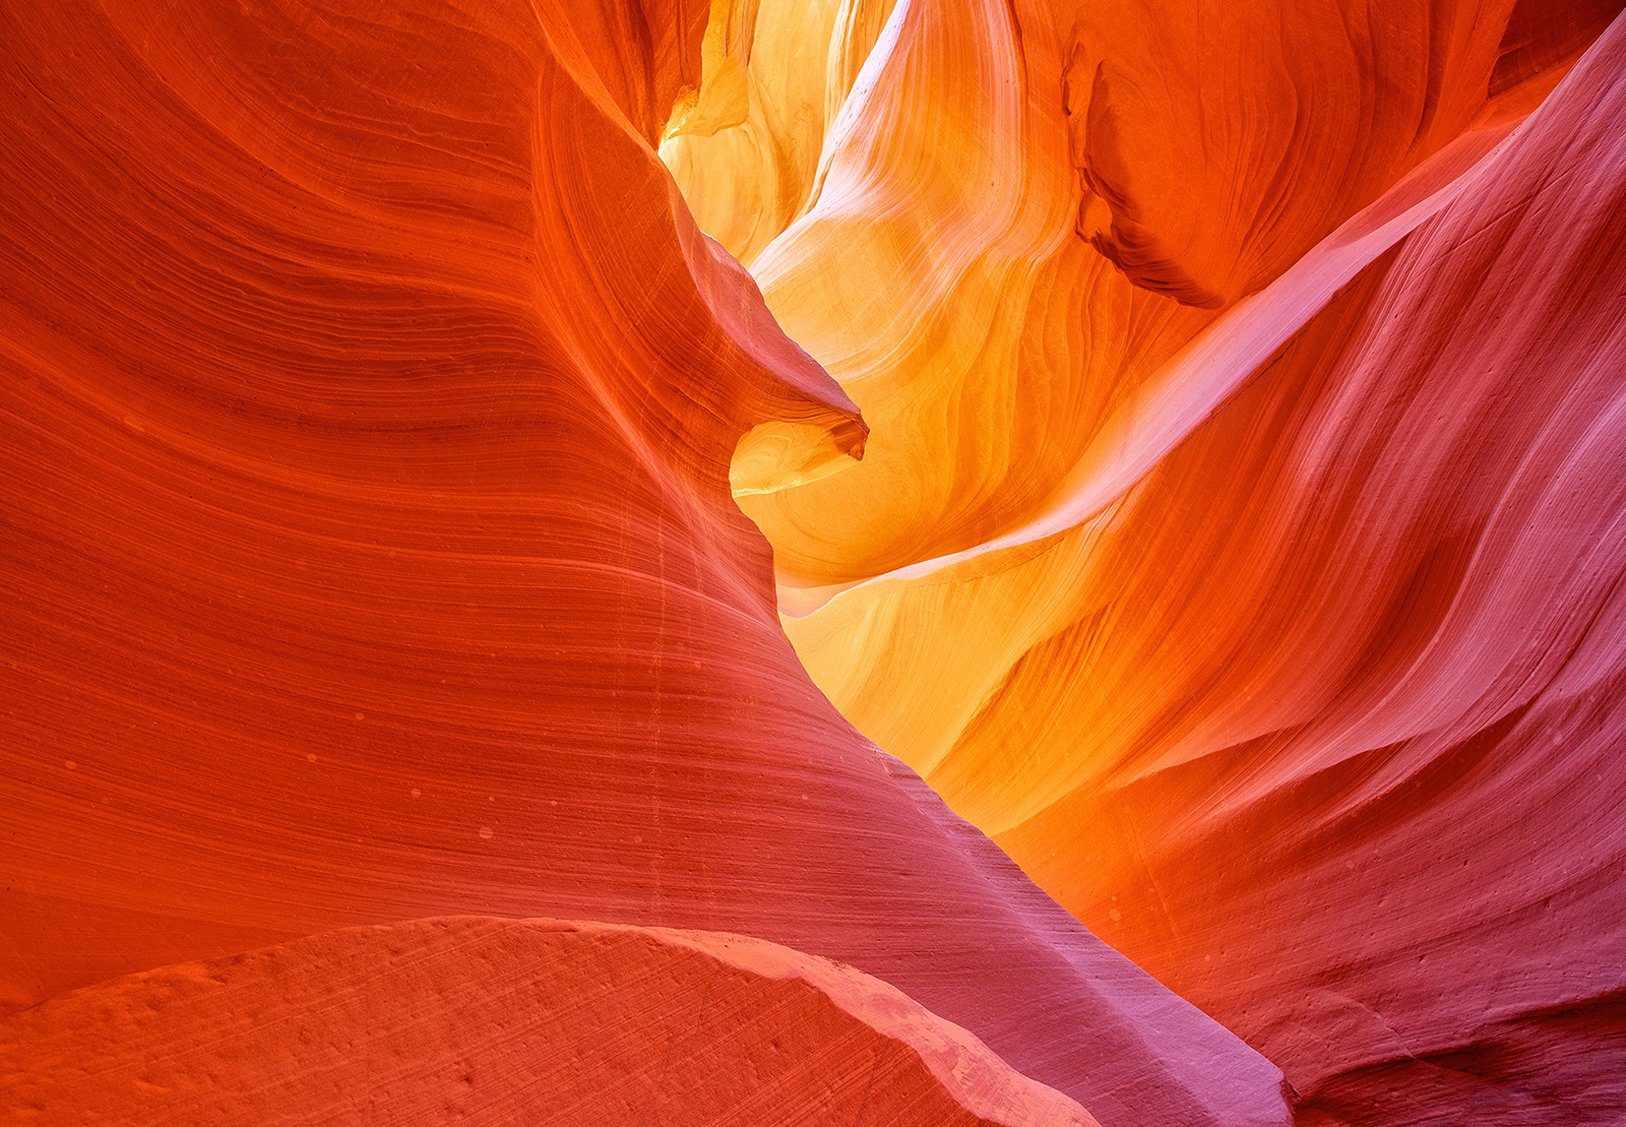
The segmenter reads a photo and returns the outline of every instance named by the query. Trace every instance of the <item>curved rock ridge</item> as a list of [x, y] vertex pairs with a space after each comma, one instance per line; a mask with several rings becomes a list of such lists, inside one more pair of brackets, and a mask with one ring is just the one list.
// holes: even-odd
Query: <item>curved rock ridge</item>
[[863, 463], [744, 492], [740, 502], [774, 543], [785, 627], [817, 683], [859, 728], [912, 767], [1082, 921], [1285, 1068], [1306, 1123], [1614, 1123], [1626, 1117], [1622, 778], [1626, 507], [1618, 470], [1626, 456], [1626, 31], [1618, 3], [1345, 3], [1210, 5], [899, 2], [825, 140], [811, 199], [751, 263], [771, 311], [850, 392], [872, 429]]
[[428, 1122], [787, 1125], [850, 1122], [1095, 1127], [1096, 1121], [1073, 1101], [1016, 1073], [968, 1032], [935, 1016], [885, 984], [849, 967], [748, 937], [559, 921], [453, 917], [331, 932], [238, 956], [166, 967], [78, 989], [0, 1022], [0, 1081], [17, 1122], [183, 1122], [187, 1123]]
[[[876, 434], [862, 468], [743, 500], [774, 543], [783, 583], [794, 588], [853, 582], [981, 543], [1054, 493], [1110, 416], [1226, 306], [1268, 284], [1326, 235], [1484, 117], [1512, 0], [1426, 4], [1141, 3], [1078, 5], [982, 1], [965, 5], [896, 4], [839, 112], [828, 114], [815, 175], [789, 225], [752, 260], [770, 309], [858, 401]], [[752, 122], [692, 141], [673, 167], [704, 215], [728, 203], [759, 216], [741, 196], [763, 180], [757, 163], [734, 150], [764, 132]], [[1498, 87], [1498, 104], [1549, 85], [1579, 42], [1555, 33], [1543, 67]], [[845, 88], [831, 52], [805, 47], [795, 59], [833, 91]], [[776, 25], [797, 4], [757, 3], [756, 25]], [[771, 56], [749, 70], [752, 86], [795, 84], [754, 77], [786, 62]], [[1183, 304], [1165, 296], [1187, 283], [1196, 288]]]
[[770, 0], [714, 0], [703, 48], [702, 80], [681, 96], [664, 131], [660, 151], [693, 209], [697, 223], [746, 264], [806, 209], [813, 199], [823, 147], [897, 0], [815, 0], [793, 3]]
[[[461, 0], [76, 1], [0, 9], [8, 65], [0, 76], [0, 518], [0, 998], [21, 1007], [106, 978], [350, 927], [458, 913], [575, 918], [746, 934], [859, 968], [976, 1037], [1010, 1066], [1116, 1124], [1282, 1124], [1289, 1116], [1280, 1070], [1095, 938], [832, 709], [801, 668], [778, 623], [769, 546], [730, 498], [730, 456], [738, 447], [757, 481], [813, 479], [863, 450], [864, 427], [847, 395], [778, 329], [746, 272], [697, 229], [655, 150], [675, 103], [702, 75], [704, 4]], [[828, 1079], [843, 1086], [872, 1061], [835, 1055]]]

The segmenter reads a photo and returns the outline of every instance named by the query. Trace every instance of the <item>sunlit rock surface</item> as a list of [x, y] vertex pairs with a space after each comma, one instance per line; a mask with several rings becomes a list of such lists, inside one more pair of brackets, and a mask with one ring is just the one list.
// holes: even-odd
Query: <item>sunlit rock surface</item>
[[[981, 1043], [1000, 1081], [1106, 1123], [1285, 1123], [1280, 1070], [1082, 928], [903, 767], [853, 730], [812, 685], [780, 629], [768, 543], [731, 500], [730, 461], [738, 447], [763, 481], [821, 473], [860, 454], [866, 431], [846, 394], [773, 323], [746, 271], [697, 229], [655, 148], [700, 74], [709, 13], [698, 5], [231, 2], [20, 5], [0, 11], [6, 144], [0, 148], [0, 520], [0, 725], [0, 996], [13, 1010], [93, 986], [10, 1027], [24, 1057], [131, 1059], [108, 1035], [132, 986], [95, 982], [344, 929], [455, 914], [560, 918], [735, 933], [855, 967]], [[286, 947], [233, 995], [156, 1005], [144, 1056], [193, 1062], [219, 1091], [169, 1091], [179, 1118], [242, 1123], [260, 1053], [210, 1057], [250, 1008], [269, 1032], [310, 1022], [313, 1055], [382, 1052], [362, 1025], [387, 1004], [406, 1043], [463, 1035], [472, 1070], [501, 1068], [501, 1051], [434, 997], [446, 978], [481, 988], [483, 972], [458, 954], [424, 971], [425, 1011], [354, 969], [367, 955], [339, 938]], [[782, 1010], [777, 988], [749, 988], [761, 1025], [730, 1040], [749, 1063], [783, 1029], [798, 1092], [847, 1092], [875, 1072], [880, 1033], [865, 1016], [839, 1030]], [[655, 1011], [625, 1042], [646, 1056], [710, 1033], [686, 1012]], [[9, 1072], [0, 1104], [58, 1108], [59, 1069], [37, 1081]], [[916, 1075], [919, 1123], [978, 1106]], [[405, 1121], [436, 1121], [446, 1094], [420, 1087], [395, 1110]], [[615, 966], [583, 969], [580, 1004], [618, 988]], [[144, 1120], [105, 1086], [89, 1097], [113, 1121]], [[349, 1023], [313, 1011], [354, 982]], [[367, 1083], [362, 1056], [331, 1083]], [[650, 1122], [591, 1102], [601, 1119]]]
[[0, 10], [0, 841], [0, 1107], [43, 1122], [472, 1121], [1250, 1124], [1611, 1124], [1626, 1119], [1626, 766], [1626, 30], [1618, 0], [882, 0], [72, 0]]
[[[663, 150], [691, 196], [734, 175], [742, 214], [716, 230], [750, 265], [778, 322], [844, 385], [872, 429], [863, 463], [740, 496], [775, 547], [786, 628], [817, 683], [859, 728], [909, 764], [1083, 922], [1285, 1068], [1304, 1122], [1608, 1123], [1626, 1117], [1626, 890], [1622, 760], [1626, 617], [1626, 34], [1617, 3], [1327, 2], [913, 5], [899, 0], [823, 144], [814, 179], [793, 209], [768, 207], [761, 171], [713, 138]], [[826, 57], [810, 49], [802, 64], [838, 79]]]

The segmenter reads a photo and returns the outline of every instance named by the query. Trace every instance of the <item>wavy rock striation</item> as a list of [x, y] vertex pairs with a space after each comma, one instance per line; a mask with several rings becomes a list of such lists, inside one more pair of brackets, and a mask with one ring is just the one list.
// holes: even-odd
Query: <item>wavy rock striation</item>
[[[740, 497], [774, 544], [787, 630], [817, 683], [858, 727], [909, 764], [1082, 921], [1285, 1068], [1306, 1123], [1606, 1123], [1626, 1116], [1621, 777], [1626, 404], [1626, 31], [1617, 3], [1186, 3], [929, 5], [899, 1], [824, 143], [809, 198], [751, 261], [770, 310], [850, 392], [873, 430], [862, 464]], [[673, 165], [692, 194], [728, 171]]]
[[0, 10], [0, 523], [0, 984], [3, 1105], [51, 1122], [304, 1118], [1217, 1124], [1405, 1123], [1575, 1124], [1626, 1119], [1626, 767], [1626, 446], [1626, 23], [1619, 0], [711, 0], [71, 0]]
[[139, 1117], [145, 1122], [454, 1122], [733, 1124], [921, 1123], [1015, 1127], [1095, 1127], [1095, 1121], [1066, 1097], [1016, 1074], [970, 1034], [933, 1016], [892, 988], [853, 969], [747, 937], [561, 922], [455, 917], [333, 932], [230, 958], [164, 968], [73, 991], [0, 1023], [0, 1075], [21, 1118], [80, 1123]]
[[[1081, 928], [902, 767], [853, 731], [811, 684], [779, 628], [768, 546], [729, 496], [735, 447], [762, 480], [812, 479], [864, 446], [853, 403], [773, 322], [746, 272], [697, 229], [655, 149], [682, 93], [699, 79], [707, 12], [697, 4], [268, 1], [25, 5], [0, 11], [7, 144], [0, 150], [0, 647], [1, 995], [20, 1007], [108, 978], [352, 927], [452, 914], [571, 918], [740, 933], [852, 965], [978, 1039], [1009, 1068], [1078, 1101], [1104, 1123], [1281, 1124], [1288, 1114], [1279, 1070]], [[207, 1056], [237, 1006], [255, 1006], [261, 1038], [304, 1021], [329, 1056], [370, 1035], [312, 1009], [346, 988], [366, 945], [451, 942], [409, 929], [253, 957], [265, 973], [142, 1025], [146, 1047], [219, 1083], [164, 1098], [251, 1099], [260, 1055]], [[77, 994], [17, 1019], [23, 1039], [51, 1036], [54, 1054], [101, 1053], [128, 993], [231, 969], [218, 963]], [[740, 1001], [794, 1031], [836, 1093], [874, 1072], [878, 1033], [779, 1011], [781, 988], [757, 984]], [[462, 1032], [397, 1007], [402, 1022], [367, 1054]], [[331, 1075], [299, 1077], [315, 1110], [352, 1106], [344, 1062]], [[439, 1063], [394, 1110], [411, 1119], [444, 1111]], [[900, 1095], [958, 1114], [917, 1070]], [[465, 951], [435, 965], [455, 983], [481, 973]], [[693, 1032], [629, 1030], [629, 1053]], [[388, 997], [341, 995], [353, 1025]], [[114, 1118], [138, 1116], [100, 1086], [87, 1096]], [[511, 1051], [472, 1037], [469, 1055]]]

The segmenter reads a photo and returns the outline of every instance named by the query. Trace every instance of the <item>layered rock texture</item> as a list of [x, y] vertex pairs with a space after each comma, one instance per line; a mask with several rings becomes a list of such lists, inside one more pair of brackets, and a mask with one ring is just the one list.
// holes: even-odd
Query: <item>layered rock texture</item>
[[891, 987], [844, 966], [739, 936], [464, 916], [329, 933], [246, 955], [161, 969], [70, 992], [0, 1024], [0, 1065], [16, 1077], [15, 1105], [25, 1118], [118, 1118], [136, 1110], [150, 1122], [536, 1121], [755, 1125], [770, 1121], [1096, 1126], [1076, 1103], [1015, 1073], [966, 1031], [937, 1019]]
[[[746, 435], [763, 474], [804, 472], [860, 451], [865, 429], [840, 388], [774, 325], [747, 273], [697, 229], [655, 149], [678, 93], [698, 77], [706, 10], [615, 5], [233, 3], [33, 5], [4, 10], [3, 295], [3, 771], [0, 996], [17, 1008], [100, 980], [350, 927], [454, 914], [562, 918], [739, 933], [857, 968], [980, 1041], [1008, 1069], [1081, 1103], [1102, 1122], [1282, 1123], [1288, 1113], [1279, 1070], [1080, 927], [903, 767], [854, 732], [810, 683], [778, 625], [769, 547], [729, 495], [730, 459]], [[242, 992], [187, 1000], [188, 1015], [141, 1029], [207, 1057], [170, 1086], [176, 1117], [238, 1122], [261, 1086], [255, 1039], [221, 1043], [223, 1025], [323, 1007], [376, 933], [353, 932], [241, 965], [227, 976]], [[117, 1022], [148, 987], [124, 983], [24, 1024], [21, 1071], [8, 1073], [4, 1103], [74, 1123], [72, 1107], [142, 1121], [109, 1087], [79, 1087], [80, 1056], [111, 1052], [87, 1011]], [[843, 1091], [872, 1074], [885, 1030], [861, 1013], [829, 1035], [822, 1072]], [[417, 1074], [403, 1122], [438, 1117], [443, 1053], [405, 1031], [391, 1075]], [[651, 1002], [637, 1067], [662, 1069], [656, 1049], [687, 1052]], [[500, 1040], [461, 1042], [490, 1070], [548, 1068]], [[786, 1078], [786, 1121], [823, 1122], [801, 1073]], [[312, 1044], [393, 1054], [322, 1019]], [[773, 1082], [760, 1042], [744, 1037], [735, 1063]], [[478, 989], [480, 969], [454, 960], [429, 975]], [[433, 991], [415, 1021], [460, 1020]], [[219, 1086], [219, 1103], [186, 1103], [200, 1073]], [[926, 1106], [982, 1107], [941, 1084]], [[762, 987], [763, 1035], [771, 1046], [775, 992]], [[317, 1086], [384, 1083], [360, 1071]], [[897, 1099], [929, 1098], [918, 1073]], [[546, 1029], [548, 1008], [514, 1020]]]
[[0, 8], [0, 734], [0, 1109], [21, 1123], [474, 1122], [995, 1124], [1610, 1123], [1626, 1117], [1626, 706], [1626, 22], [1610, 0], [1055, 0], [73, 0]]
[[[736, 208], [714, 230], [755, 273], [773, 314], [850, 392], [872, 430], [864, 462], [829, 476], [740, 489], [741, 503], [774, 542], [787, 630], [817, 683], [861, 730], [908, 763], [1086, 925], [1285, 1068], [1304, 1123], [1611, 1123], [1626, 1120], [1626, 796], [1626, 488], [1626, 31], [1617, 3], [1183, 2], [839, 5], [829, 49], [797, 55], [819, 80], [786, 81], [778, 45], [802, 11], [765, 1], [754, 8], [763, 60], [737, 29], [707, 83], [750, 91], [731, 129], [713, 112], [662, 148], [686, 193]], [[856, 79], [847, 63], [860, 31], [868, 54]]]

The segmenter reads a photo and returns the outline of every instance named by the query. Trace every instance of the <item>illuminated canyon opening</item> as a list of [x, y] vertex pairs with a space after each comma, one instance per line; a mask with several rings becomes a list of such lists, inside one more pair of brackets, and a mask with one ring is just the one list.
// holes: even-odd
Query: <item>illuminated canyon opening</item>
[[[1601, 545], [1616, 511], [1601, 446], [1550, 485], [1535, 482], [1607, 426], [1591, 407], [1621, 393], [1620, 315], [1599, 312], [1623, 284], [1604, 248], [1620, 238], [1618, 158], [1565, 133], [1592, 119], [1611, 154], [1620, 130], [1591, 117], [1591, 86], [1618, 88], [1619, 58], [1572, 69], [1618, 13], [1619, 4], [1361, 5], [1371, 24], [1354, 30], [1341, 6], [930, 4], [717, 2], [704, 40], [702, 83], [679, 100], [660, 149], [699, 224], [751, 270], [775, 319], [851, 394], [870, 429], [865, 459], [766, 482], [757, 470], [739, 502], [775, 547], [784, 627], [815, 682], [858, 728], [909, 765], [1086, 925], [1286, 1068], [1308, 1121], [1413, 1122], [1471, 1107], [1495, 1121], [1602, 1121], [1621, 1096], [1595, 1075], [1558, 1111], [1527, 1085], [1619, 1022], [1593, 987], [1557, 1020], [1482, 975], [1484, 953], [1537, 979], [1549, 928], [1588, 950], [1620, 855], [1619, 810], [1585, 830], [1588, 884], [1567, 923], [1514, 924], [1553, 893], [1543, 879], [1579, 839], [1537, 835], [1500, 813], [1504, 801], [1586, 805], [1587, 780], [1612, 789], [1619, 636], [1584, 624], [1613, 599], [1597, 585], [1621, 555]], [[1577, 725], [1566, 660], [1581, 660], [1594, 702]], [[1573, 502], [1593, 514], [1564, 534], [1537, 515]], [[1535, 795], [1515, 780], [1548, 756], [1556, 773]], [[1575, 318], [1585, 344], [1554, 328]]]
[[0, 1107], [39, 1123], [485, 1122], [646, 1124], [1563, 1125], [1623, 1120], [1626, 716], [1626, 30], [1618, 0], [714, 0], [70, 0], [1, 9], [0, 269]]

